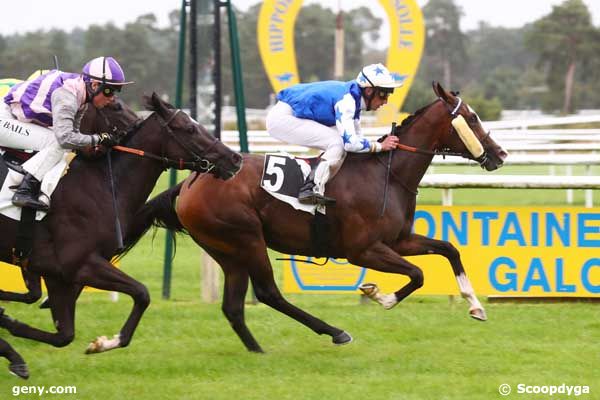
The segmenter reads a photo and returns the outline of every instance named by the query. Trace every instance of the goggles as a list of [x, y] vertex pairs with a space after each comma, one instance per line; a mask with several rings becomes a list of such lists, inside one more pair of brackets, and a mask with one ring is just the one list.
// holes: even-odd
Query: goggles
[[377, 89], [378, 97], [381, 99], [388, 99], [391, 94], [393, 93], [393, 89], [389, 88], [379, 88]]
[[105, 97], [111, 97], [115, 95], [115, 93], [117, 93], [121, 91], [121, 87], [119, 86], [115, 86], [103, 85], [101, 92]]

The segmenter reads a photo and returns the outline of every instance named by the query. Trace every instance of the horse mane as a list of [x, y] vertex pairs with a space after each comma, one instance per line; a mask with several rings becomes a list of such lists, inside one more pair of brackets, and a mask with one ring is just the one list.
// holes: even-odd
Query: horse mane
[[[396, 127], [393, 133], [397, 136], [399, 136], [403, 133], [409, 129], [409, 128], [424, 112], [436, 102], [434, 102], [420, 108], [410, 115], [403, 120], [400, 125]], [[384, 134], [384, 135], [377, 140], [380, 144], [389, 134]]]

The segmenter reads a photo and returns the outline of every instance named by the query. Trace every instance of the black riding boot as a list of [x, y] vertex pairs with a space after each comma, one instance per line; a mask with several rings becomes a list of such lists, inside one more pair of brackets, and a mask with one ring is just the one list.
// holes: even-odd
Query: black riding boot
[[32, 175], [27, 173], [18, 187], [12, 199], [12, 204], [23, 208], [26, 207], [44, 211], [48, 211], [48, 206], [44, 203], [38, 200], [41, 183]]
[[310, 173], [303, 185], [300, 189], [298, 197], [299, 202], [303, 204], [318, 205], [332, 206], [336, 204], [336, 200], [325, 196], [315, 192], [314, 189], [315, 185], [314, 180], [316, 170], [318, 166], [313, 168]]

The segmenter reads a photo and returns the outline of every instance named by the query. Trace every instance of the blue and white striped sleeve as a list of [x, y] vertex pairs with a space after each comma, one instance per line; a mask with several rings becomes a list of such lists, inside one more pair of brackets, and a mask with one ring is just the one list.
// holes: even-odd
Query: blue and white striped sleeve
[[336, 125], [343, 139], [344, 145], [344, 149], [348, 152], [355, 152], [359, 153], [370, 152], [377, 152], [381, 151], [381, 144], [376, 142], [372, 143], [361, 135], [359, 120], [354, 118], [356, 111], [356, 104], [354, 98], [348, 93], [340, 100], [335, 105]]

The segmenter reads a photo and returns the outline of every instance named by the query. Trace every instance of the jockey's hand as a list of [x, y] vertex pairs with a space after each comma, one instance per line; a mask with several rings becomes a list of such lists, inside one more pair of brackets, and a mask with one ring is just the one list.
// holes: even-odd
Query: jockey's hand
[[399, 140], [397, 136], [393, 135], [388, 135], [381, 144], [382, 146], [382, 151], [388, 151], [392, 150], [396, 148], [399, 142]]
[[112, 147], [118, 144], [118, 140], [117, 136], [104, 132], [106, 133], [101, 133], [97, 136], [99, 136], [98, 145], [100, 145], [106, 147]]

